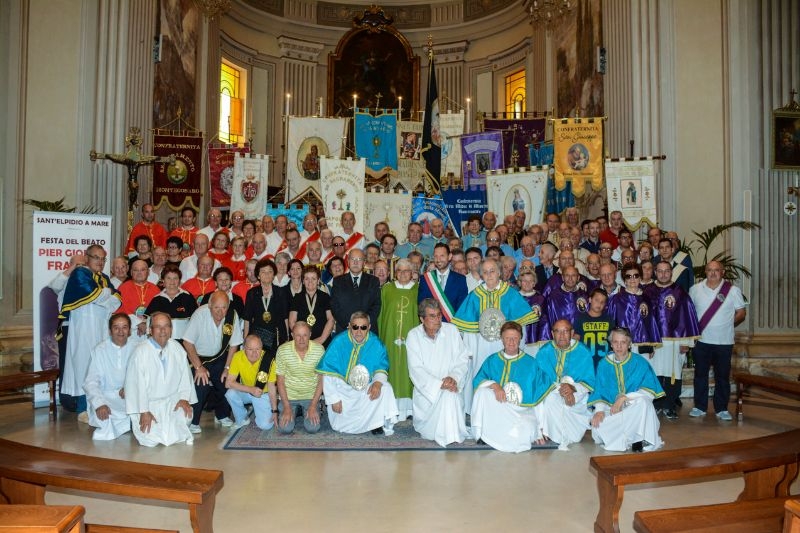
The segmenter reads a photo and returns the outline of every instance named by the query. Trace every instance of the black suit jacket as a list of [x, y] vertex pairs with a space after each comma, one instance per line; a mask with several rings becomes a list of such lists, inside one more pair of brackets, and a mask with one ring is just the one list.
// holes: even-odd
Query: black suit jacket
[[[545, 273], [545, 269], [543, 265], [537, 265], [535, 268], [535, 273], [537, 278], [537, 282], [535, 287], [538, 292], [542, 292], [547, 284], [548, 279]], [[553, 268], [552, 273], [554, 276], [559, 270], [555, 264], [551, 267]]]
[[352, 314], [357, 311], [364, 311], [370, 316], [371, 331], [378, 333], [377, 324], [381, 306], [381, 294], [379, 281], [375, 276], [361, 272], [359, 289], [354, 289], [351, 274], [347, 273], [334, 278], [331, 293], [331, 310], [336, 322], [337, 332], [346, 331]]

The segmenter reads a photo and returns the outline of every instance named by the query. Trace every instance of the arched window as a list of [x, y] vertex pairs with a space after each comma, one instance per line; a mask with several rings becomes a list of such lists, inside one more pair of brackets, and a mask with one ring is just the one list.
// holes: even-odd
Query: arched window
[[508, 114], [508, 118], [523, 118], [526, 110], [526, 102], [525, 98], [526, 90], [526, 79], [525, 70], [522, 69], [505, 76], [505, 110]]
[[219, 130], [218, 137], [221, 142], [229, 144], [236, 144], [244, 141], [245, 122], [244, 117], [244, 89], [244, 77], [247, 73], [226, 60], [221, 63]]

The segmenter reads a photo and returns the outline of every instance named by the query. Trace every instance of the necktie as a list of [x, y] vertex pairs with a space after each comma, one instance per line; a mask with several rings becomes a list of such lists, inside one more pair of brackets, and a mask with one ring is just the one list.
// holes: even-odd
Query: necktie
[[445, 282], [445, 278], [444, 274], [440, 273], [438, 273], [439, 280], [438, 280], [441, 287], [444, 287]]
[[359, 276], [355, 276], [354, 278], [353, 276], [353, 287], [354, 289], [358, 289], [359, 287]]

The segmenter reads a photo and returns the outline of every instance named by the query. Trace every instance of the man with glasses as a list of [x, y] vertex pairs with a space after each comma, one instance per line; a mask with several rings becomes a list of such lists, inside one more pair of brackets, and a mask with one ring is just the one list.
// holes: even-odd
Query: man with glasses
[[65, 288], [59, 319], [63, 321], [69, 321], [69, 334], [66, 340], [66, 350], [65, 363], [61, 380], [61, 393], [76, 398], [79, 420], [88, 424], [87, 403], [83, 388], [89, 366], [91, 350], [106, 338], [110, 315], [121, 306], [121, 297], [112, 284], [110, 279], [103, 271], [107, 256], [106, 251], [99, 245], [91, 245], [85, 252], [86, 264], [78, 266], [71, 273]]
[[219, 209], [213, 208], [208, 212], [207, 219], [208, 225], [198, 230], [198, 234], [204, 234], [211, 243], [215, 234], [220, 231], [228, 231], [221, 226], [222, 218], [222, 214]]
[[377, 334], [378, 329], [377, 324], [381, 306], [381, 294], [380, 283], [376, 277], [363, 271], [365, 260], [364, 252], [359, 249], [354, 249], [348, 254], [349, 272], [334, 278], [332, 288], [332, 312], [336, 321], [337, 332], [346, 332], [351, 315], [355, 312], [360, 311], [368, 315], [373, 331]]
[[483, 254], [485, 257], [487, 248], [494, 246], [499, 247], [504, 256], [515, 256], [515, 250], [509, 245], [501, 239], [500, 235], [497, 231], [493, 230], [487, 233], [486, 238], [486, 243], [480, 247]]
[[[386, 350], [375, 334], [370, 333], [370, 317], [366, 312], [357, 311], [351, 314], [340, 334], [334, 338], [317, 367], [317, 372], [323, 376], [323, 389], [329, 421], [333, 430], [344, 433], [357, 434], [370, 431], [374, 434], [393, 435], [393, 427], [399, 415], [392, 387], [388, 382], [389, 364]], [[352, 254], [361, 250], [352, 250]]]

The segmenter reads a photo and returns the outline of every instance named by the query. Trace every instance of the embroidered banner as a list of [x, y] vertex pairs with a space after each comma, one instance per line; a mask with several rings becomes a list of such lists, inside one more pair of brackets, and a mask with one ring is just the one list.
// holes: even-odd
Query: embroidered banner
[[231, 200], [231, 211], [239, 210], [243, 212], [246, 219], [255, 219], [260, 218], [265, 214], [268, 197], [269, 155], [251, 154], [244, 156], [236, 152], [234, 160], [234, 181]]
[[310, 188], [320, 195], [320, 156], [336, 157], [340, 156], [342, 141], [346, 136], [347, 118], [289, 117], [287, 149], [286, 155], [287, 159], [287, 176], [288, 198], [295, 198], [306, 193]]
[[414, 190], [424, 175], [425, 171], [425, 162], [421, 155], [423, 122], [415, 121], [399, 121], [397, 127], [397, 144], [399, 148], [398, 161], [398, 180], [408, 192]]
[[398, 170], [398, 155], [395, 146], [397, 131], [397, 121], [395, 111], [384, 110], [380, 115], [373, 116], [368, 110], [362, 108], [355, 113], [355, 148], [357, 156], [366, 160], [366, 170], [377, 176], [384, 174], [389, 170]]
[[302, 228], [302, 222], [306, 214], [308, 214], [309, 208], [307, 204], [300, 205], [294, 204], [287, 206], [283, 204], [267, 204], [266, 209], [266, 214], [270, 215], [274, 219], [279, 215], [285, 215], [290, 222], [294, 222], [298, 228]]
[[461, 140], [462, 144], [462, 166], [464, 189], [486, 189], [486, 174], [491, 170], [499, 170], [503, 168], [503, 149], [502, 134], [498, 132], [484, 132], [464, 135]]
[[455, 189], [443, 190], [442, 195], [447, 211], [458, 236], [461, 237], [465, 226], [470, 215], [475, 214], [482, 215], [488, 210], [487, 199], [487, 194], [485, 189], [465, 190]]
[[198, 211], [201, 204], [201, 186], [203, 137], [198, 136], [163, 135], [155, 134], [153, 152], [156, 157], [167, 157], [174, 153], [176, 159], [174, 164], [160, 163], [155, 165], [153, 183], [153, 204], [157, 210], [165, 202], [170, 210], [179, 211], [187, 205]]
[[373, 234], [375, 224], [382, 221], [388, 223], [391, 233], [401, 239], [406, 233], [406, 229], [411, 217], [411, 207], [412, 195], [405, 191], [397, 193], [387, 192], [365, 192], [365, 232], [368, 242], [375, 238]]
[[341, 232], [341, 216], [344, 211], [350, 211], [354, 213], [356, 221], [355, 231], [364, 233], [365, 159], [352, 160], [352, 158], [342, 159], [323, 157], [320, 159], [321, 179], [321, 194], [324, 204], [328, 227], [336, 234]]
[[438, 218], [443, 221], [445, 227], [452, 226], [451, 220], [443, 199], [441, 196], [429, 197], [419, 195], [414, 197], [412, 201], [411, 220], [420, 223], [423, 229], [423, 235], [431, 235], [430, 223], [434, 218]]
[[226, 210], [230, 209], [231, 194], [233, 190], [233, 167], [235, 154], [242, 154], [249, 153], [249, 146], [240, 146], [229, 145], [220, 147], [210, 147], [208, 150], [208, 155], [211, 207]]
[[572, 180], [572, 191], [575, 196], [582, 196], [585, 191], [585, 180], [590, 179], [594, 190], [600, 190], [603, 186], [603, 118], [569, 119], [554, 120], [554, 150], [555, 182], [557, 190], [563, 190], [567, 180]]
[[440, 114], [439, 120], [441, 140], [441, 179], [443, 188], [447, 186], [445, 182], [450, 184], [452, 180], [448, 178], [448, 173], [453, 173], [453, 179], [457, 179], [460, 183], [462, 177], [461, 162], [461, 136], [464, 132], [464, 111], [460, 111], [455, 113]]
[[508, 214], [521, 210], [526, 213], [526, 224], [543, 222], [547, 187], [548, 167], [539, 167], [533, 169], [521, 171], [502, 171], [490, 174], [487, 178], [487, 193], [489, 209], [494, 212]]
[[502, 133], [504, 153], [503, 168], [510, 168], [515, 166], [512, 160], [515, 153], [517, 158], [517, 167], [527, 167], [538, 164], [531, 161], [528, 148], [535, 143], [543, 141], [545, 137], [546, 118], [505, 119], [483, 118], [483, 131], [498, 131]]
[[635, 231], [645, 222], [653, 227], [657, 227], [657, 213], [655, 189], [655, 168], [653, 159], [635, 161], [605, 161], [607, 195], [609, 212], [616, 210], [622, 212], [625, 224], [630, 230]]

